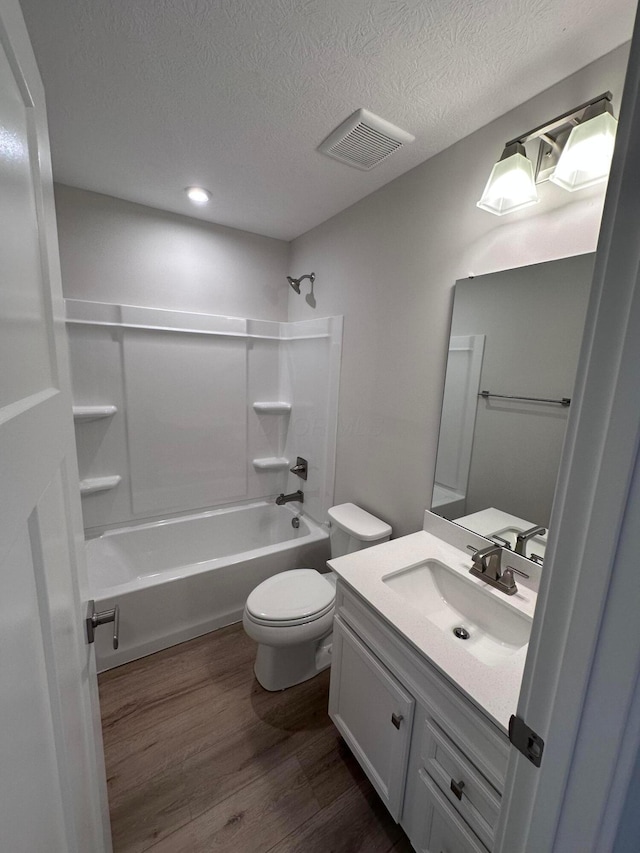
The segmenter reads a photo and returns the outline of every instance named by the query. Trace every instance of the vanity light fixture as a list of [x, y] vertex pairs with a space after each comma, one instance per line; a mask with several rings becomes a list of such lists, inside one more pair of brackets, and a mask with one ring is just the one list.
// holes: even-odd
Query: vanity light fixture
[[212, 196], [211, 192], [201, 187], [195, 186], [185, 188], [185, 191], [188, 197], [194, 204], [203, 205], [208, 203]]
[[[612, 112], [611, 93], [607, 92], [507, 143], [500, 159], [494, 166], [482, 197], [477, 206], [497, 215], [503, 215], [536, 203], [539, 199], [535, 185], [548, 180], [570, 191], [582, 189], [607, 179], [613, 153], [617, 123]], [[535, 172], [524, 146], [535, 140], [539, 140], [538, 157]]]

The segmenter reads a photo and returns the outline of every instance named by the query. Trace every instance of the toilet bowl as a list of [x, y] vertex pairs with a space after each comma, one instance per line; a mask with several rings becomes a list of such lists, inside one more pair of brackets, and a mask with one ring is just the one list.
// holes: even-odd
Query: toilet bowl
[[[246, 633], [258, 643], [254, 672], [259, 683], [268, 691], [279, 691], [312, 678], [330, 665], [332, 627], [335, 605], [336, 576], [331, 572], [324, 574], [310, 568], [300, 568], [277, 574], [258, 585], [249, 595], [244, 609], [243, 624]], [[331, 528], [331, 556], [335, 557], [367, 547], [389, 539], [391, 532], [391, 526], [349, 502], [329, 509]]]

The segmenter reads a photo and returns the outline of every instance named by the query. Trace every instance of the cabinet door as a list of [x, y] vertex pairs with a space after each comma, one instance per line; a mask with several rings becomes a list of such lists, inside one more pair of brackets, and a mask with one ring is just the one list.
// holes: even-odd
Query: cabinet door
[[415, 700], [337, 615], [334, 626], [329, 714], [394, 818], [400, 820]]
[[420, 797], [421, 801], [420, 808], [422, 825], [417, 837], [411, 837], [412, 844], [421, 853], [488, 853], [487, 849], [464, 821], [449, 804], [425, 771], [420, 771], [418, 784], [421, 788]]

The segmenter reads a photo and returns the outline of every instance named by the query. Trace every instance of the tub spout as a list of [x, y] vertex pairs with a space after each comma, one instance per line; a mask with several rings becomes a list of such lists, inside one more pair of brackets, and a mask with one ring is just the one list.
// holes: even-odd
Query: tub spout
[[283, 505], [290, 501], [298, 501], [302, 503], [304, 500], [304, 495], [301, 490], [297, 490], [296, 492], [286, 495], [282, 493], [276, 498], [275, 503], [279, 506]]

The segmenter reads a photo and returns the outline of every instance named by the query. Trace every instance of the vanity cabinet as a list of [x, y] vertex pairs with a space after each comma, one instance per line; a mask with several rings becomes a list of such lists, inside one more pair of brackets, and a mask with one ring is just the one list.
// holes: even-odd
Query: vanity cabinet
[[430, 664], [426, 659], [356, 594], [339, 581], [337, 591], [329, 714], [395, 819], [403, 826], [417, 853], [485, 853], [491, 851], [499, 812], [509, 749], [508, 737]]

